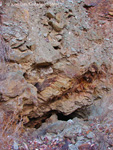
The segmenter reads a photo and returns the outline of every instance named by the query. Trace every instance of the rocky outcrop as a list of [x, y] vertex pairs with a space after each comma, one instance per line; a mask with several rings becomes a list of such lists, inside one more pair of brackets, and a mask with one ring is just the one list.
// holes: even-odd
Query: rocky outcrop
[[[113, 79], [112, 75], [113, 69], [113, 58], [112, 56], [113, 52], [112, 48], [113, 44], [112, 17], [112, 9], [111, 7], [108, 14], [104, 13], [103, 8], [100, 10], [100, 5], [102, 2], [94, 4], [88, 1], [72, 2], [74, 1], [67, 1], [60, 3], [53, 3], [38, 1], [29, 3], [23, 2], [11, 5], [10, 7], [6, 5], [4, 9], [5, 16], [3, 15], [2, 35], [6, 43], [10, 45], [11, 48], [10, 53], [7, 57], [8, 61], [4, 62], [6, 67], [6, 78], [0, 78], [0, 106], [1, 112], [3, 111], [16, 110], [17, 116], [22, 116], [23, 122], [26, 127], [34, 127], [38, 128], [47, 118], [54, 114], [58, 115], [60, 114], [65, 116], [74, 115], [74, 114], [82, 118], [87, 119], [89, 115], [86, 110], [88, 109], [91, 114], [94, 107], [98, 105], [104, 104], [103, 99], [111, 91]], [[97, 11], [96, 17], [93, 21], [92, 16], [93, 12], [92, 9]], [[104, 16], [99, 20], [100, 13]], [[86, 112], [81, 112], [85, 109]], [[107, 112], [108, 107], [106, 109]]]

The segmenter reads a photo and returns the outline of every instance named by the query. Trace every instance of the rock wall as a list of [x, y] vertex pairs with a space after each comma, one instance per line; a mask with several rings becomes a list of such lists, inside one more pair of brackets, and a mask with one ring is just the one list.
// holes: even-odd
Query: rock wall
[[[113, 102], [109, 93], [112, 89], [113, 77], [113, 35], [113, 14], [112, 1], [110, 7], [106, 7], [110, 4], [104, 1], [92, 3], [89, 1], [61, 1], [53, 2], [52, 1], [25, 1], [9, 4], [4, 7], [2, 21], [3, 23], [1, 28], [4, 41], [12, 48], [8, 52], [7, 59], [4, 57], [5, 61], [1, 60], [0, 65], [0, 112], [6, 112], [10, 113], [15, 112], [17, 121], [21, 115], [24, 125], [27, 127], [34, 127], [38, 128], [43, 122], [53, 114], [67, 116], [72, 115], [81, 117], [85, 119], [92, 116], [99, 115], [113, 111], [113, 108], [109, 107]], [[108, 95], [108, 104], [104, 97]], [[102, 6], [106, 5], [105, 11]]]

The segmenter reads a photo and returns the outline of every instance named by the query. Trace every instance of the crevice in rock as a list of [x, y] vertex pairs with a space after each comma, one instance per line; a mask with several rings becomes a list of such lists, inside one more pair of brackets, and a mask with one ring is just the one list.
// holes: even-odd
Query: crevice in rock
[[49, 118], [53, 115], [51, 114], [57, 114], [57, 111], [51, 111], [49, 112], [48, 112], [44, 115], [42, 117], [32, 118], [29, 117], [29, 122], [26, 124], [24, 124], [25, 127], [34, 128], [38, 129], [42, 124], [43, 122], [44, 124], [47, 120]]
[[86, 121], [88, 120], [88, 115], [89, 117], [90, 113], [87, 106], [85, 107], [83, 107], [76, 110], [72, 113], [68, 115], [64, 115], [63, 113], [59, 113], [57, 114], [58, 118], [58, 120], [67, 121], [70, 119], [74, 119], [76, 117], [82, 119]]
[[54, 46], [54, 49], [58, 50], [59, 48], [60, 50], [59, 46]]
[[97, 5], [95, 3], [91, 3], [90, 5], [85, 4], [83, 7], [87, 10], [90, 10], [88, 9]]
[[[102, 0], [95, 0], [97, 1], [88, 3], [86, 2], [83, 7], [87, 9], [88, 11], [89, 8], [97, 6], [101, 3], [102, 3]], [[106, 1], [107, 0], [105, 0], [105, 1]]]
[[68, 121], [70, 119], [74, 119], [76, 117], [82, 119], [86, 121], [88, 121], [88, 117], [90, 114], [90, 110], [89, 112], [88, 106], [85, 106], [76, 110], [72, 113], [68, 115], [64, 115], [64, 114], [55, 110], [53, 110], [47, 113], [41, 117], [33, 118], [29, 118], [29, 122], [23, 126], [26, 126], [24, 127], [34, 128], [38, 129], [43, 123], [53, 123], [50, 118], [52, 115], [56, 115], [58, 120], [64, 121]]
[[[72, 93], [77, 93], [78, 95], [82, 93], [83, 92], [91, 94], [92, 94], [95, 86], [93, 85], [93, 81], [95, 81], [95, 79], [99, 78], [99, 71], [98, 66], [94, 63], [93, 63], [84, 74], [75, 79], [76, 81], [76, 83], [73, 83], [72, 87], [63, 91], [61, 95], [58, 95], [50, 98], [44, 105], [49, 105], [55, 102], [60, 100], [62, 96], [66, 97], [67, 100], [68, 98], [68, 92], [71, 96]], [[89, 109], [89, 108], [91, 104], [83, 106], [79, 104], [81, 108], [80, 108], [76, 110], [72, 113], [68, 115], [66, 115], [62, 112], [60, 112], [57, 110], [53, 110], [45, 113], [43, 116], [39, 117], [31, 117], [36, 115], [35, 114], [33, 111], [33, 115], [28, 116], [29, 122], [25, 124], [25, 127], [34, 128], [39, 128], [43, 123], [52, 123], [54, 122], [54, 118], [51, 122], [51, 117], [54, 113], [55, 114], [58, 120], [67, 121], [76, 117], [82, 119], [86, 121], [88, 121], [89, 116], [91, 113], [91, 109]], [[40, 82], [36, 82], [34, 86], [37, 88], [37, 92], [43, 91], [46, 87], [48, 87], [52, 84], [57, 81], [56, 75], [55, 77], [49, 78], [45, 78], [45, 79], [42, 83]], [[92, 89], [89, 90], [89, 88], [90, 88]], [[89, 92], [90, 90], [90, 93]]]

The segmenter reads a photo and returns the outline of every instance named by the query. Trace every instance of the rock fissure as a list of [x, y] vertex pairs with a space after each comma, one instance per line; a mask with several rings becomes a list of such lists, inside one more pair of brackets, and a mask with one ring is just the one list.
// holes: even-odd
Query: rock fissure
[[86, 121], [88, 121], [88, 117], [90, 116], [90, 110], [88, 110], [88, 107], [90, 106], [85, 106], [80, 108], [68, 115], [64, 115], [64, 114], [55, 110], [53, 110], [49, 112], [48, 112], [44, 115], [41, 117], [36, 118], [32, 118], [28, 117], [29, 118], [29, 122], [26, 124], [23, 125], [26, 127], [39, 129], [37, 128], [40, 128], [43, 123], [48, 123], [48, 124], [56, 122], [61, 120], [62, 121], [66, 121], [74, 119], [76, 117], [82, 119]]

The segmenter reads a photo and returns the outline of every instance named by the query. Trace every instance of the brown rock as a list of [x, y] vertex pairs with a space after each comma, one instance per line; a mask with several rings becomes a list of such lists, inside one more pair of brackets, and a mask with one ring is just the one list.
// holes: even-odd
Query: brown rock
[[56, 60], [60, 58], [60, 55], [58, 51], [54, 50], [54, 49], [51, 44], [46, 42], [45, 40], [41, 39], [40, 44], [39, 46], [38, 44], [34, 52], [35, 58], [35, 64], [37, 64], [39, 66], [47, 66], [54, 63]]
[[43, 4], [47, 2], [47, 0], [34, 0], [37, 2], [35, 3], [39, 3]]
[[27, 49], [26, 45], [23, 45], [19, 47], [19, 50], [22, 52], [26, 51]]
[[54, 18], [55, 18], [55, 16], [53, 12], [49, 11], [46, 13], [46, 15], [49, 19]]
[[25, 116], [21, 119], [23, 119], [23, 124], [25, 124], [29, 122], [29, 118], [26, 116]]
[[51, 104], [51, 108], [54, 110], [58, 110], [58, 111], [63, 113], [64, 115], [68, 115], [70, 114], [79, 108], [82, 108], [80, 107], [90, 105], [92, 104], [91, 100], [92, 96], [89, 94], [82, 93], [81, 95], [73, 93], [74, 94], [68, 94], [67, 97], [65, 96], [61, 98], [59, 98], [61, 99]]
[[45, 121], [48, 123], [53, 123], [58, 121], [58, 118], [56, 114], [52, 114], [54, 115], [50, 115], [52, 116]]
[[49, 25], [51, 25], [56, 32], [58, 32], [62, 31], [62, 30], [64, 27], [64, 25], [60, 23], [58, 23], [54, 21], [49, 21], [49, 23], [48, 21]]
[[8, 59], [15, 62], [20, 63], [25, 62], [29, 62], [31, 60], [33, 53], [32, 51], [28, 50], [24, 52], [20, 52], [19, 50], [15, 49], [13, 49], [13, 50], [10, 54]]
[[16, 48], [20, 46], [24, 43], [24, 41], [16, 42], [17, 41], [12, 41], [11, 46], [12, 48]]
[[[33, 51], [36, 49], [36, 43], [32, 41], [30, 41], [28, 40], [25, 44], [27, 48]], [[20, 48], [21, 48], [21, 47], [20, 46]]]
[[91, 145], [87, 143], [81, 145], [77, 148], [80, 150], [92, 150]]
[[57, 13], [56, 15], [56, 19], [58, 23], [61, 22], [62, 17], [62, 13]]
[[56, 35], [56, 40], [57, 38], [58, 42], [62, 40], [63, 36], [62, 38], [62, 35]]
[[53, 98], [54, 97], [59, 96], [64, 92], [62, 91], [66, 91], [66, 89], [69, 89], [72, 84], [71, 80], [69, 80], [71, 79], [64, 76], [54, 76], [44, 81], [41, 85], [41, 89], [42, 89], [40, 93], [40, 94], [43, 98], [45, 101], [49, 101], [48, 100]]
[[[19, 99], [22, 100], [23, 100], [23, 105], [26, 105], [29, 104], [27, 105], [31, 104], [38, 105], [37, 96], [37, 91], [36, 87], [35, 87], [31, 84], [27, 84], [27, 85], [24, 91], [21, 95], [20, 97], [19, 95]], [[29, 106], [28, 105], [28, 107], [29, 107]]]
[[47, 19], [43, 19], [42, 22], [45, 26], [48, 26], [48, 20]]
[[[11, 72], [8, 74], [7, 75], [7, 79], [4, 80], [0, 82], [0, 86], [1, 84], [0, 89], [0, 93], [1, 93], [6, 96], [8, 97], [12, 97], [13, 98], [23, 93], [27, 85], [27, 84], [22, 74], [22, 72], [18, 72], [20, 71], [16, 72]], [[4, 100], [5, 102], [5, 99]]]
[[51, 43], [53, 47], [57, 47], [60, 48], [60, 44], [61, 46], [60, 42], [53, 40]]

